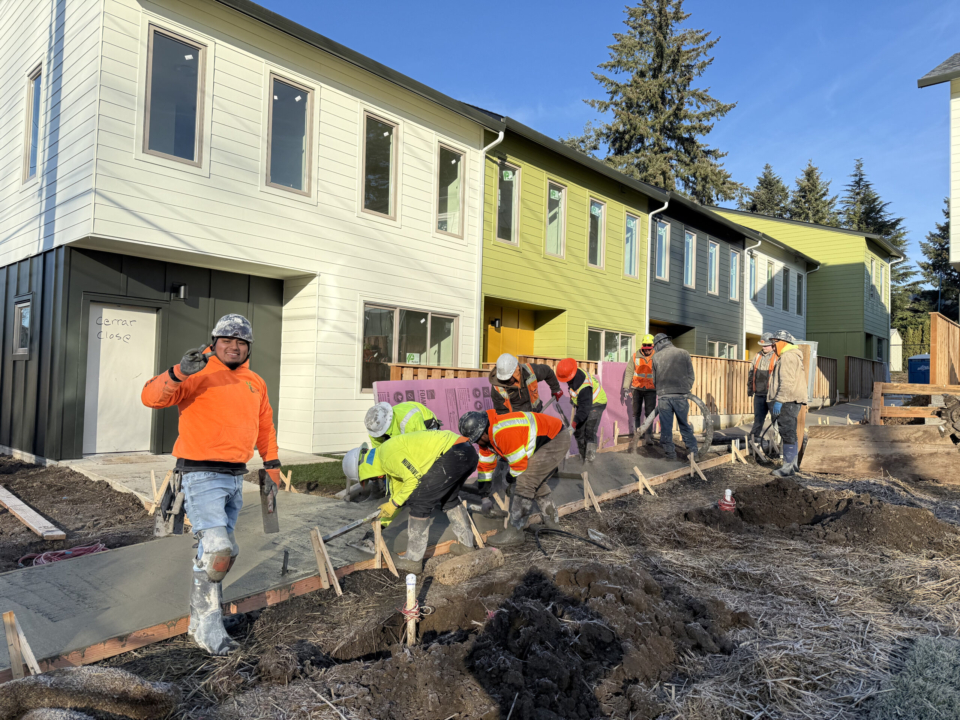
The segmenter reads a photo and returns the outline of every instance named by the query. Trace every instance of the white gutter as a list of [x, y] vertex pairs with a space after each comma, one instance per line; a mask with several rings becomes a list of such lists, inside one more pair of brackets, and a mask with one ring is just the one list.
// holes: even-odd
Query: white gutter
[[476, 330], [477, 367], [482, 369], [482, 336], [484, 324], [484, 319], [482, 310], [483, 304], [483, 293], [482, 289], [484, 232], [485, 200], [485, 173], [487, 153], [503, 141], [506, 132], [501, 130], [495, 140], [481, 150], [480, 206], [479, 210], [477, 259], [477, 277]]
[[745, 360], [747, 356], [746, 337], [746, 304], [753, 301], [752, 297], [749, 293], [749, 280], [748, 275], [750, 263], [749, 262], [749, 252], [762, 244], [762, 239], [755, 244], [749, 247], [745, 245], [743, 257], [744, 263], [742, 272], [744, 280], [743, 299], [741, 311], [742, 343], [742, 355]]
[[645, 312], [645, 334], [650, 334], [650, 305], [651, 287], [654, 281], [650, 274], [651, 259], [653, 243], [654, 216], [668, 208], [670, 200], [669, 195], [662, 207], [648, 214], [648, 245], [646, 289]]

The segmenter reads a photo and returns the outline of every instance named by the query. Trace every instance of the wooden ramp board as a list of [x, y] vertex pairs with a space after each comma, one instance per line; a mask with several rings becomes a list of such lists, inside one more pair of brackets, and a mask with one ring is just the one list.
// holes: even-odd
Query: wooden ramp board
[[66, 536], [65, 532], [38, 514], [35, 510], [11, 493], [4, 487], [0, 485], [0, 503], [6, 508], [33, 532], [45, 540], [51, 541], [56, 540], [63, 540]]
[[808, 442], [801, 465], [802, 471], [858, 477], [870, 477], [890, 475], [899, 479], [912, 481], [931, 480], [953, 484], [960, 483], [957, 467], [960, 460], [960, 453], [948, 436], [937, 426], [897, 426], [858, 425], [854, 426], [812, 426], [808, 428]]

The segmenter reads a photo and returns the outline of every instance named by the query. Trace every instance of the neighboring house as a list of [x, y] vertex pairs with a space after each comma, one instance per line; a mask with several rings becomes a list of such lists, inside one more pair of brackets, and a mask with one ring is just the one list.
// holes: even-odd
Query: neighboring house
[[509, 118], [503, 118], [508, 130], [503, 141], [490, 149], [486, 158], [484, 243], [482, 280], [484, 309], [483, 362], [495, 362], [501, 352], [582, 359], [627, 361], [644, 331], [646, 248], [649, 209], [661, 206], [668, 196], [662, 191], [622, 175], [605, 165]]
[[[960, 201], [960, 52], [953, 55], [917, 81], [920, 88], [946, 83], [950, 84], [949, 116], [950, 130], [950, 146], [949, 150], [950, 162], [950, 213], [953, 218], [960, 218], [960, 212], [954, 211]], [[960, 222], [954, 221], [950, 223], [950, 241], [949, 260], [955, 269], [960, 269]]]
[[902, 337], [897, 329], [892, 328], [890, 342], [890, 372], [904, 372], [902, 352], [903, 348]]
[[714, 208], [718, 214], [756, 230], [817, 259], [821, 264], [820, 270], [808, 273], [806, 339], [818, 342], [817, 354], [838, 359], [838, 387], [845, 388], [845, 356], [853, 356], [875, 360], [889, 361], [890, 314], [890, 264], [904, 258], [895, 247], [878, 235], [720, 208]]
[[276, 414], [281, 447], [311, 452], [345, 449], [363, 437], [363, 414], [373, 401], [371, 382], [388, 377], [390, 360], [441, 365], [471, 365], [477, 358], [481, 160], [484, 130], [500, 131], [503, 123], [245, 0], [158, 0], [59, 0], [49, 3], [15, 0], [5, 3], [0, 43], [6, 49], [0, 69], [0, 282], [4, 303], [0, 365], [0, 444], [57, 460], [94, 452], [169, 452], [176, 435], [176, 409], [157, 414], [142, 407], [138, 392], [147, 378], [177, 362], [184, 351], [208, 341], [215, 319], [228, 312], [245, 313], [255, 325], [251, 366], [266, 379]]

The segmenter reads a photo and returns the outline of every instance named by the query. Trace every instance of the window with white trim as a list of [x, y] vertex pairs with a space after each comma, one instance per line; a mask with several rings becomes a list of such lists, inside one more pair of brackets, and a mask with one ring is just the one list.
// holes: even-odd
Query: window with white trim
[[733, 301], [739, 300], [740, 252], [734, 250], [730, 250], [730, 264], [729, 293], [728, 298]]
[[709, 294], [719, 295], [719, 244], [713, 241], [709, 241], [708, 246], [708, 285], [707, 290]]
[[397, 140], [398, 128], [397, 124], [370, 113], [365, 113], [364, 124], [363, 168], [364, 174], [363, 197], [362, 211], [390, 219], [396, 219], [396, 186]]
[[459, 238], [463, 238], [463, 176], [464, 154], [441, 143], [438, 150], [438, 188], [437, 211], [437, 231], [446, 234]]
[[596, 267], [603, 267], [604, 261], [605, 207], [605, 203], [591, 199], [589, 205], [589, 226], [588, 249], [588, 265]]
[[557, 257], [564, 257], [565, 245], [565, 221], [566, 187], [553, 182], [548, 182], [547, 199], [546, 242], [545, 250], [546, 254]]
[[24, 183], [36, 177], [38, 168], [39, 155], [41, 111], [42, 87], [42, 65], [35, 68], [28, 76], [24, 142], [23, 173], [22, 179]]
[[773, 261], [768, 259], [766, 263], [766, 305], [770, 307], [774, 307], [775, 297], [775, 278], [774, 265]]
[[631, 277], [638, 277], [638, 260], [639, 238], [641, 223], [639, 218], [631, 214], [627, 214], [626, 219], [624, 253], [624, 274]]
[[457, 316], [448, 314], [375, 304], [365, 304], [363, 324], [361, 390], [371, 390], [374, 381], [390, 380], [390, 363], [455, 367], [457, 358]]
[[271, 74], [270, 79], [270, 98], [268, 126], [267, 165], [266, 185], [291, 191], [306, 195], [310, 195], [310, 134], [313, 94], [308, 88]]
[[587, 353], [589, 361], [628, 362], [632, 355], [634, 335], [615, 331], [590, 328], [588, 332], [588, 344]]
[[721, 341], [708, 341], [707, 346], [707, 356], [714, 357], [732, 359], [737, 359], [737, 344], [729, 343]]
[[204, 66], [207, 47], [156, 26], [149, 27], [144, 138], [143, 152], [196, 166], [201, 165], [202, 141], [202, 109]]
[[669, 281], [669, 225], [663, 221], [657, 220], [656, 247], [656, 255], [655, 278], [662, 280]]
[[684, 287], [695, 288], [696, 282], [696, 235], [685, 229], [684, 236], [684, 266], [683, 281]]
[[796, 303], [797, 307], [797, 314], [803, 317], [804, 311], [803, 307], [804, 297], [804, 287], [803, 289], [804, 276], [798, 273], [797, 278]]
[[790, 305], [790, 271], [788, 267], [784, 266], [782, 270], [782, 310], [789, 313]]
[[757, 302], [758, 298], [757, 287], [757, 259], [754, 254], [750, 254], [748, 265], [748, 275], [749, 287], [748, 294], [751, 301]]
[[13, 354], [25, 354], [29, 352], [30, 338], [31, 302], [28, 300], [16, 302], [14, 307], [13, 344]]
[[869, 294], [870, 298], [874, 298], [875, 276], [875, 259], [871, 257], [870, 264], [870, 285]]
[[520, 179], [520, 169], [501, 161], [498, 166], [497, 185], [497, 212], [496, 235], [497, 239], [513, 244], [519, 244], [517, 235]]

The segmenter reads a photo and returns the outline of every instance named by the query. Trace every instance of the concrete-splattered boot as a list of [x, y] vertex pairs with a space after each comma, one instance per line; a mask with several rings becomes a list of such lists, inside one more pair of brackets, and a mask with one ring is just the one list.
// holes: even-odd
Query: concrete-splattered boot
[[195, 570], [193, 574], [193, 583], [190, 607], [190, 619], [188, 629], [188, 635], [196, 644], [211, 655], [226, 655], [240, 647], [228, 634], [223, 626], [221, 587], [221, 583], [211, 581], [205, 570]]
[[636, 430], [631, 437], [630, 444], [628, 449], [628, 453], [635, 454], [637, 449], [639, 435]]
[[781, 468], [774, 470], [771, 474], [778, 477], [789, 477], [795, 475], [797, 468], [798, 444], [785, 444], [783, 447], [783, 464]]
[[591, 442], [587, 443], [586, 450], [586, 454], [585, 458], [587, 462], [591, 462], [591, 463], [595, 460], [597, 452], [597, 443]]
[[537, 498], [537, 502], [540, 512], [542, 524], [549, 529], [556, 530], [560, 530], [559, 514], [558, 509], [551, 496], [546, 496]]
[[527, 526], [534, 500], [517, 495], [513, 499], [510, 511], [509, 523], [507, 529], [499, 530], [486, 544], [496, 547], [502, 547], [522, 544], [525, 538], [523, 530]]
[[430, 518], [416, 518], [411, 516], [408, 520], [406, 553], [403, 557], [391, 551], [391, 556], [398, 571], [419, 574], [423, 569], [423, 558], [427, 546]]
[[458, 541], [450, 546], [450, 553], [457, 556], [467, 554], [475, 550], [474, 539], [469, 516], [467, 510], [461, 505], [446, 511], [446, 515], [455, 534]]

